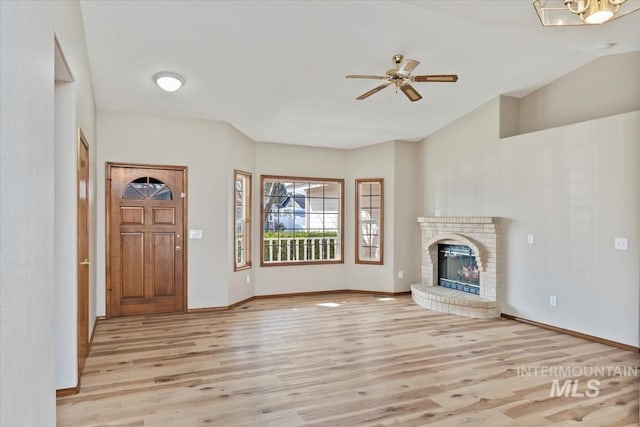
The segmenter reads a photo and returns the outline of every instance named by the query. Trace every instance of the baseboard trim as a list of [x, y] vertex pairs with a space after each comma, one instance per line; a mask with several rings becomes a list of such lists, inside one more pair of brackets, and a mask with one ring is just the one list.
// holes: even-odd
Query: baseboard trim
[[313, 291], [309, 292], [290, 293], [278, 294], [273, 294], [257, 295], [253, 298], [260, 299], [286, 297], [311, 296], [344, 293], [376, 295], [390, 296], [406, 294], [410, 294], [412, 291], [406, 291], [394, 293], [394, 292], [375, 291], [367, 290], [342, 289], [342, 290]]
[[594, 342], [634, 352], [640, 352], [640, 348], [595, 336], [547, 324], [503, 313], [502, 312], [501, 317], [507, 319], [536, 326], [545, 329], [550, 330]]
[[[189, 314], [206, 313], [224, 311], [228, 310], [234, 307], [231, 304], [230, 306], [226, 306], [210, 307], [199, 308], [187, 309], [187, 313]], [[242, 304], [250, 301], [254, 298], [253, 297], [246, 300], [244, 300], [236, 304]]]
[[344, 293], [392, 296], [402, 295], [411, 293], [411, 291], [393, 292], [385, 292], [362, 290], [345, 289], [343, 290], [338, 290], [316, 291], [292, 293], [274, 294], [256, 295], [232, 304], [228, 306], [211, 307], [187, 309], [187, 313], [203, 313], [224, 311], [232, 309], [258, 299], [297, 297], [325, 295]]
[[56, 392], [56, 398], [74, 395], [79, 393], [80, 389], [80, 388], [79, 384], [77, 386], [69, 388], [61, 389], [57, 389]]

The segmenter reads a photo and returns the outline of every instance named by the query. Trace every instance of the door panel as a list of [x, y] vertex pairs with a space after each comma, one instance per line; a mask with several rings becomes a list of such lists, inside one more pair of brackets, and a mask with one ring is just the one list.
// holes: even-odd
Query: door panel
[[175, 212], [173, 208], [153, 208], [153, 224], [167, 224], [171, 225], [175, 224]]
[[107, 165], [109, 215], [108, 222], [109, 255], [108, 279], [110, 292], [108, 312], [111, 316], [183, 311], [185, 306], [184, 298], [186, 285], [184, 276], [185, 252], [183, 248], [185, 199], [183, 195], [186, 184], [186, 168], [137, 165]]
[[77, 271], [77, 303], [78, 307], [77, 320], [78, 377], [79, 379], [89, 350], [89, 268], [91, 264], [89, 258], [89, 146], [82, 132], [78, 129], [77, 175], [77, 260], [78, 264]]
[[121, 266], [121, 299], [132, 298], [144, 298], [144, 233], [121, 233], [121, 252], [120, 257], [122, 261]]
[[121, 224], [136, 224], [140, 225], [144, 224], [144, 208], [140, 207], [121, 207]]
[[175, 265], [174, 258], [174, 247], [175, 245], [173, 233], [154, 233], [153, 238], [153, 264], [154, 286], [152, 291], [154, 296], [173, 296], [175, 291], [174, 282], [175, 272], [173, 266]]

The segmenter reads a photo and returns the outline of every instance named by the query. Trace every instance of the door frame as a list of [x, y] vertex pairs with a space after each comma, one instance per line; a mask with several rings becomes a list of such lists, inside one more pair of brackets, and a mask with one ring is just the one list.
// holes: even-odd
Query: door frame
[[[76, 205], [77, 215], [80, 215], [80, 196], [81, 166], [80, 161], [82, 148], [86, 149], [87, 157], [87, 170], [85, 194], [85, 213], [86, 230], [80, 230], [80, 217], [76, 218], [77, 228], [77, 240], [76, 244], [77, 250], [77, 267], [78, 271], [77, 278], [77, 340], [78, 384], [79, 386], [82, 371], [89, 352], [90, 340], [91, 340], [89, 328], [89, 291], [91, 276], [89, 269], [93, 264], [89, 262], [91, 249], [90, 232], [90, 204], [89, 200], [90, 180], [90, 148], [86, 138], [81, 128], [78, 128], [77, 135], [77, 176]], [[87, 256], [84, 261], [80, 252], [80, 245], [81, 238], [85, 239], [87, 244]], [[87, 281], [86, 285], [79, 280], [81, 276], [79, 270], [87, 269]], [[81, 237], [81, 232], [86, 235]], [[88, 263], [83, 266], [83, 262]]]
[[170, 165], [144, 164], [121, 162], [105, 162], [105, 261], [105, 318], [111, 318], [111, 289], [110, 240], [109, 236], [111, 224], [110, 211], [111, 213], [111, 168], [125, 168], [146, 169], [155, 170], [159, 169], [181, 171], [183, 178], [183, 197], [182, 194], [183, 223], [182, 232], [184, 237], [183, 242], [183, 292], [181, 313], [187, 312], [188, 294], [188, 240], [187, 236], [188, 224], [188, 166]]

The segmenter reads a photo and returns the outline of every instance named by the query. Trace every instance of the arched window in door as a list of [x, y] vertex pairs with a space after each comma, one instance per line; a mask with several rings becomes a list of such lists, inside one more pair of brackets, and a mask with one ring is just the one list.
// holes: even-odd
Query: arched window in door
[[161, 181], [152, 177], [140, 177], [130, 182], [124, 189], [122, 198], [129, 200], [143, 200], [147, 198], [155, 200], [173, 200], [172, 193], [169, 187]]

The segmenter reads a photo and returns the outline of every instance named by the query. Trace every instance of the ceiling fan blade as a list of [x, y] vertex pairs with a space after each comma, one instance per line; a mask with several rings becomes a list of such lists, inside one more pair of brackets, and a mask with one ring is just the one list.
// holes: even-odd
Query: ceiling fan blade
[[400, 86], [400, 88], [404, 94], [408, 97], [410, 101], [414, 102], [419, 100], [423, 98], [422, 97], [410, 84], [404, 84]]
[[366, 75], [347, 75], [346, 78], [350, 78], [367, 79], [386, 79], [386, 76], [382, 76]]
[[403, 63], [401, 67], [398, 71], [398, 74], [408, 74], [416, 68], [420, 63], [420, 62], [416, 60], [408, 59]]
[[380, 85], [375, 88], [364, 93], [356, 98], [358, 100], [362, 100], [380, 91], [385, 88], [391, 84], [391, 82], [387, 82], [387, 83]]
[[457, 75], [418, 75], [416, 76], [412, 76], [411, 79], [416, 82], [455, 82], [459, 79]]

